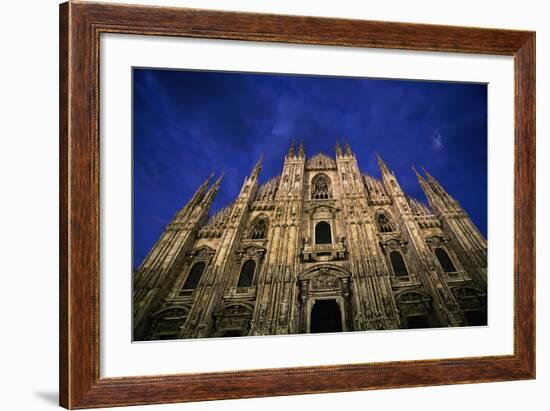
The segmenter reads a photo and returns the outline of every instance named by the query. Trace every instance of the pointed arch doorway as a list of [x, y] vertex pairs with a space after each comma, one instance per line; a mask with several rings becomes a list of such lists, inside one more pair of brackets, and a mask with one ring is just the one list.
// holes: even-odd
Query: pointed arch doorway
[[311, 311], [310, 324], [310, 333], [318, 333], [341, 332], [343, 331], [342, 320], [342, 316], [339, 304], [337, 303], [336, 299], [324, 299], [315, 301]]

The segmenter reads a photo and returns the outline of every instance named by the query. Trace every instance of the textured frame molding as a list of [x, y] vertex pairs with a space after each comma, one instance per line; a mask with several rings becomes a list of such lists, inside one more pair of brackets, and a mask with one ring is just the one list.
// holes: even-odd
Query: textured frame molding
[[[69, 409], [314, 393], [528, 379], [535, 378], [535, 32], [276, 15], [211, 11], [193, 9], [72, 2], [60, 5], [60, 291], [60, 405]], [[503, 356], [290, 368], [172, 375], [149, 377], [99, 378], [99, 50], [101, 33], [114, 33], [278, 42], [343, 46], [507, 55], [514, 57], [515, 85], [514, 304], [514, 355]]]

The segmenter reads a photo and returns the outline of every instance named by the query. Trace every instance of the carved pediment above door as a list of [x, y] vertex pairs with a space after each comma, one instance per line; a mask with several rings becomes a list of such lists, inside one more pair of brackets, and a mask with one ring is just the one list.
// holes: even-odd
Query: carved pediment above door
[[384, 249], [388, 249], [392, 250], [401, 248], [406, 246], [408, 242], [401, 233], [379, 233], [378, 235], [380, 240], [379, 241], [380, 246]]
[[325, 290], [340, 289], [340, 282], [338, 276], [332, 275], [327, 272], [322, 272], [316, 276], [311, 279], [311, 288], [314, 290]]
[[313, 279], [319, 276], [332, 276], [338, 279], [348, 279], [352, 276], [348, 271], [341, 267], [337, 265], [333, 264], [324, 264], [311, 267], [306, 270], [299, 275], [299, 281], [308, 281]]
[[209, 259], [213, 257], [216, 251], [212, 248], [206, 245], [204, 245], [190, 251], [187, 255], [190, 257], [197, 259], [202, 259], [204, 260]]
[[336, 202], [332, 198], [327, 200], [310, 200], [305, 203], [304, 211], [315, 218], [332, 218], [340, 209], [336, 207]]
[[238, 255], [243, 258], [260, 258], [264, 256], [266, 252], [266, 248], [257, 244], [251, 243], [253, 244], [246, 244], [245, 242], [244, 247], [243, 247], [237, 250], [237, 255]]
[[426, 238], [426, 242], [429, 246], [436, 247], [440, 245], [444, 244], [450, 241], [450, 236], [443, 234], [444, 235], [434, 234]]

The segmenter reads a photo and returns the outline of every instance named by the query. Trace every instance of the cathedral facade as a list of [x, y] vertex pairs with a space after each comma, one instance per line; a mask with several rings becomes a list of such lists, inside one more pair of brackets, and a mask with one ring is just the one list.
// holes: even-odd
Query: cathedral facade
[[337, 143], [334, 157], [319, 153], [307, 159], [303, 145], [296, 149], [293, 143], [285, 157], [281, 174], [259, 186], [261, 159], [245, 179], [238, 195], [232, 204], [212, 215], [209, 210], [223, 177], [211, 183], [212, 176], [201, 185], [190, 200], [175, 216], [134, 274], [133, 283], [134, 340], [146, 340], [335, 332], [487, 325], [487, 242], [460, 205], [429, 172], [413, 170], [428, 201], [427, 205], [403, 192], [395, 175], [378, 155], [381, 180], [361, 172], [354, 154], [347, 143], [343, 149]]

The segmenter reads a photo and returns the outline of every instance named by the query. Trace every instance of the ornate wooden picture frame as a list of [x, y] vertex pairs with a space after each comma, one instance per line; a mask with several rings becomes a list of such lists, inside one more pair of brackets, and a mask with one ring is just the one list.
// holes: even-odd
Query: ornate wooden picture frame
[[[528, 379], [535, 378], [535, 32], [336, 19], [211, 11], [190, 9], [70, 2], [60, 5], [60, 404], [67, 408], [84, 408], [329, 392]], [[513, 56], [515, 77], [514, 278], [514, 354], [468, 358], [333, 365], [135, 377], [101, 378], [99, 366], [99, 247], [100, 243], [99, 182], [99, 75], [100, 37], [102, 33], [240, 40], [444, 52], [474, 53]]]

